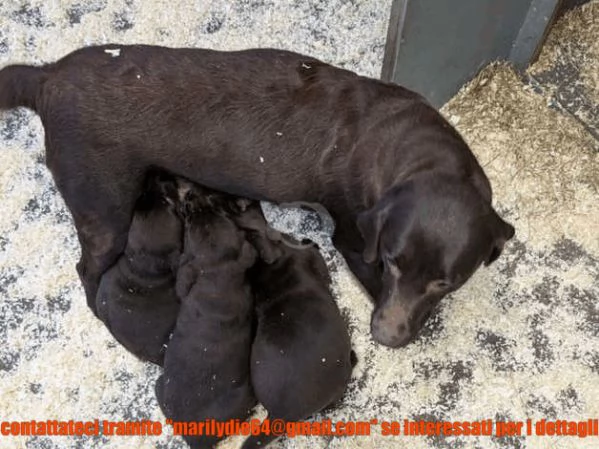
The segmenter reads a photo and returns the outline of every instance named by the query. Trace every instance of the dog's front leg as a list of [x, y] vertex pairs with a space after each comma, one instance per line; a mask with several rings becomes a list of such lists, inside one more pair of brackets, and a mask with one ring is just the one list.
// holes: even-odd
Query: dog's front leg
[[362, 252], [357, 249], [359, 245], [356, 244], [356, 240], [360, 238], [355, 232], [352, 233], [342, 232], [345, 228], [341, 228], [337, 226], [332, 238], [333, 243], [335, 247], [341, 254], [345, 260], [349, 268], [357, 279], [375, 302], [379, 296], [382, 286], [382, 271], [377, 264], [369, 264], [364, 261]]
[[376, 265], [368, 264], [363, 261], [361, 254], [357, 252], [340, 250], [349, 268], [368, 293], [373, 301], [376, 302], [382, 287], [382, 271], [380, 271]]

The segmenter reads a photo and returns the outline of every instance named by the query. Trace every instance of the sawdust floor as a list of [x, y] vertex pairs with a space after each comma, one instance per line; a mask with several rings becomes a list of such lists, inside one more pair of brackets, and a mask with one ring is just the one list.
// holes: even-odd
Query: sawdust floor
[[[332, 249], [328, 236], [329, 226], [317, 216], [265, 206], [274, 227], [318, 240], [332, 269], [337, 300], [347, 318], [359, 361], [344, 400], [325, 416], [334, 420], [409, 419], [450, 420], [586, 419], [599, 416], [599, 145], [597, 139], [599, 0], [565, 15], [553, 30], [540, 60], [523, 81], [503, 65], [487, 68], [442, 110], [469, 142], [492, 182], [496, 207], [516, 228], [516, 235], [496, 264], [481, 270], [460, 290], [446, 299], [417, 342], [396, 351], [373, 344], [369, 334], [370, 303]], [[0, 116], [0, 420], [59, 419], [164, 420], [153, 396], [153, 384], [160, 370], [137, 361], [119, 346], [87, 309], [74, 267], [79, 251], [73, 225], [43, 161], [43, 132], [38, 118], [21, 109]], [[389, 2], [306, 2], [284, 1], [172, 3], [93, 0], [84, 4], [73, 1], [0, 3], [0, 63], [57, 59], [70, 50], [91, 42], [140, 42], [230, 49], [253, 45], [293, 48], [374, 77], [380, 68]], [[347, 438], [293, 438], [280, 443], [285, 448], [448, 448], [489, 449], [556, 448], [597, 449], [597, 438], [553, 437], [384, 437], [375, 428], [370, 436]], [[183, 442], [167, 433], [159, 437], [96, 437], [89, 439], [54, 437], [0, 438], [0, 449], [184, 448]], [[237, 447], [238, 439], [223, 443], [224, 448]], [[164, 23], [178, 23], [172, 30]]]

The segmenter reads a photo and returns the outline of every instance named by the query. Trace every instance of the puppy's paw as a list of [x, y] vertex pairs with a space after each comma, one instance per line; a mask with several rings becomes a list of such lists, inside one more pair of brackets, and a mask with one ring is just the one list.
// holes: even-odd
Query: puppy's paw
[[283, 256], [283, 251], [278, 243], [267, 236], [261, 234], [261, 233], [257, 233], [250, 238], [251, 242], [258, 252], [260, 259], [265, 263], [270, 265]]
[[358, 362], [358, 358], [356, 352], [353, 350], [351, 350], [350, 353], [350, 363], [353, 369], [357, 364]]
[[194, 187], [193, 183], [182, 178], [178, 178], [176, 183], [177, 197], [180, 202], [184, 202], [186, 199], [188, 193], [193, 191]]
[[253, 246], [248, 242], [244, 241], [242, 245], [241, 250], [240, 262], [243, 266], [250, 267], [255, 263], [257, 254]]

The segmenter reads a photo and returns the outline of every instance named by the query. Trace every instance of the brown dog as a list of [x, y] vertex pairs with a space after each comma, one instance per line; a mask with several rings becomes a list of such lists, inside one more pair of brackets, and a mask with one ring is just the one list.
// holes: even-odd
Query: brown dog
[[40, 115], [46, 134], [46, 162], [73, 216], [83, 250], [78, 269], [92, 309], [100, 275], [115, 261], [125, 246], [129, 225], [145, 174], [150, 167], [162, 168], [201, 184], [239, 196], [281, 202], [302, 201], [319, 203], [327, 208], [337, 223], [333, 242], [347, 260], [350, 267], [376, 300], [371, 329], [376, 340], [391, 346], [404, 345], [414, 337], [439, 299], [463, 284], [482, 263], [488, 264], [497, 258], [515, 230], [493, 211], [489, 181], [468, 146], [447, 121], [418, 95], [403, 88], [363, 77], [299, 54], [277, 50], [251, 50], [232, 52], [140, 46], [105, 45], [78, 50], [55, 63], [41, 67], [9, 66], [0, 71], [0, 109], [26, 105]]
[[[246, 240], [245, 235], [227, 215], [227, 211], [235, 207], [235, 199], [227, 195], [212, 193], [199, 187], [189, 186], [186, 196], [184, 251], [177, 274], [177, 293], [181, 299], [181, 307], [174, 332], [167, 349], [164, 362], [164, 374], [157, 380], [156, 391], [158, 401], [166, 417], [179, 422], [195, 422], [211, 419], [221, 421], [246, 418], [256, 402], [250, 383], [250, 352], [251, 348], [253, 299], [245, 273], [255, 262], [256, 252]], [[188, 436], [184, 437], [192, 448], [212, 448], [220, 440], [215, 435]]]
[[175, 290], [175, 276], [182, 248], [183, 224], [177, 213], [177, 187], [175, 179], [163, 174], [155, 174], [149, 177], [146, 188], [137, 202], [124, 253], [113, 266], [102, 276], [97, 295], [97, 306], [98, 316], [105, 324], [115, 338], [127, 349], [141, 359], [162, 365], [164, 357], [164, 351], [178, 315], [180, 303]]

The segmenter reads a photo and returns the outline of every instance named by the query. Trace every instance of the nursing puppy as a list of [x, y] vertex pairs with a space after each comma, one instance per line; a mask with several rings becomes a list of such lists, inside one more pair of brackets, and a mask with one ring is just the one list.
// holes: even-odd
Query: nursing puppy
[[301, 54], [268, 48], [226, 52], [198, 49], [178, 49], [139, 45], [106, 45], [80, 49], [51, 64], [40, 67], [13, 65], [0, 70], [0, 109], [25, 106], [39, 113], [46, 134], [46, 163], [74, 219], [82, 249], [77, 269], [93, 311], [99, 278], [123, 251], [134, 208], [147, 168], [158, 167], [208, 187], [244, 197], [280, 203], [298, 201], [320, 203], [329, 211], [336, 223], [333, 242], [376, 302], [370, 325], [374, 339], [393, 348], [411, 342], [443, 297], [462, 286], [480, 266], [494, 262], [515, 230], [492, 209], [492, 188], [478, 161], [458, 132], [422, 97], [402, 87], [364, 77]]
[[[164, 373], [158, 380], [156, 390], [158, 401], [166, 417], [176, 421], [189, 421], [245, 419], [256, 402], [252, 392], [249, 368], [252, 331], [252, 296], [245, 272], [255, 263], [256, 251], [246, 240], [245, 235], [227, 215], [227, 210], [235, 207], [235, 200], [230, 197], [191, 186], [186, 194], [185, 209], [184, 253], [177, 275], [177, 292], [181, 300], [181, 307], [175, 328], [165, 356]], [[185, 436], [186, 441], [193, 448], [212, 448], [220, 439], [213, 436]]]
[[115, 338], [128, 350], [141, 359], [162, 365], [165, 347], [178, 315], [179, 309], [179, 301], [175, 291], [175, 275], [182, 247], [183, 224], [176, 211], [176, 202], [177, 194], [175, 180], [167, 175], [152, 174], [148, 178], [146, 188], [137, 202], [124, 253], [113, 266], [102, 276], [97, 295], [97, 305], [98, 315]]
[[[250, 271], [250, 277], [255, 296], [257, 327], [251, 354], [251, 373], [252, 385], [257, 398], [269, 412], [268, 418], [290, 421], [303, 420], [335, 402], [341, 397], [348, 383], [355, 360], [347, 328], [329, 288], [331, 282], [326, 265], [316, 246], [299, 246], [290, 241], [280, 240], [276, 241], [267, 235], [266, 226], [259, 204], [254, 203], [236, 220], [239, 226], [250, 231], [250, 238], [261, 254], [267, 254], [269, 260], [260, 260]], [[255, 449], [263, 447], [278, 437], [271, 435], [250, 436], [243, 445], [244, 449]]]

